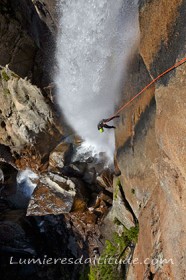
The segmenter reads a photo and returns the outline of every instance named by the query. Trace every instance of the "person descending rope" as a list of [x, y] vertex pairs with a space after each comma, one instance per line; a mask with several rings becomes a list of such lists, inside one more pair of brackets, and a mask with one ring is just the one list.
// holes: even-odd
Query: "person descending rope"
[[97, 127], [98, 129], [101, 133], [105, 131], [104, 130], [103, 128], [106, 128], [108, 129], [115, 128], [113, 129], [117, 128], [115, 126], [111, 126], [106, 124], [108, 121], [109, 120], [110, 121], [114, 119], [115, 118], [119, 118], [119, 115], [115, 115], [117, 116], [113, 116], [112, 118], [108, 119], [103, 119], [98, 123]]

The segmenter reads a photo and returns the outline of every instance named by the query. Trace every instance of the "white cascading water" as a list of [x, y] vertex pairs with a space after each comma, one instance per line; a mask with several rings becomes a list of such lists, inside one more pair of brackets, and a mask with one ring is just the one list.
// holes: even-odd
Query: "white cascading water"
[[34, 180], [38, 179], [38, 175], [31, 170], [30, 169], [26, 169], [22, 171], [20, 171], [18, 172], [17, 177], [17, 189], [16, 194], [14, 194], [11, 196], [9, 196], [9, 199], [14, 205], [15, 206], [19, 208], [27, 208], [29, 201], [33, 192], [37, 185], [38, 184], [34, 183]]
[[101, 135], [97, 129], [97, 125], [99, 121], [112, 115], [119, 105], [118, 103], [125, 77], [128, 63], [137, 47], [139, 38], [138, 15], [138, 0], [59, 0], [59, 8], [61, 16], [57, 44], [56, 56], [58, 65], [58, 69], [55, 80], [57, 87], [58, 102], [67, 121], [84, 140], [83, 147], [90, 149], [95, 153], [106, 152], [108, 156], [112, 158], [115, 144], [114, 137], [114, 130], [106, 130]]

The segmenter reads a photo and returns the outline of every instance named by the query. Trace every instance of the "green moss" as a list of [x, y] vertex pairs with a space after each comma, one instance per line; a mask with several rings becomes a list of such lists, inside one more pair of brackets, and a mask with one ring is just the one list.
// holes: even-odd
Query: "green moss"
[[105, 244], [105, 248], [101, 256], [100, 257], [100, 263], [95, 266], [92, 266], [90, 267], [89, 280], [100, 280], [98, 279], [105, 280], [118, 280], [120, 279], [118, 276], [117, 270], [117, 266], [114, 264], [110, 264], [106, 263], [106, 259], [108, 263], [108, 260], [112, 258], [113, 260], [117, 257], [116, 256], [118, 250], [118, 246], [110, 241], [108, 240], [106, 240]]
[[116, 186], [120, 186], [121, 185], [120, 178], [117, 178], [116, 185]]
[[124, 228], [124, 233], [123, 233], [125, 241], [125, 242], [129, 244], [129, 243], [133, 242], [135, 245], [137, 242], [139, 230], [139, 226], [138, 224], [134, 227], [129, 228], [131, 229]]
[[6, 72], [4, 71], [6, 70], [2, 70], [1, 72], [1, 76], [4, 81], [8, 81], [10, 79]]
[[121, 185], [120, 179], [118, 178], [116, 182], [116, 186], [114, 192], [114, 200], [116, 200], [118, 195], [119, 189], [119, 188]]
[[96, 268], [91, 266], [90, 269], [90, 271], [88, 275], [88, 280], [96, 280], [97, 278], [96, 272]]
[[114, 200], [116, 200], [118, 195], [119, 190], [119, 186], [117, 184], [116, 187], [114, 191]]
[[120, 225], [124, 226], [123, 225], [115, 216], [114, 220], [114, 224], [119, 226]]
[[[135, 227], [133, 227], [129, 229], [124, 228], [124, 233], [120, 236], [116, 233], [114, 233], [112, 241], [106, 240], [105, 245], [105, 247], [102, 253], [100, 258], [102, 263], [100, 263], [95, 266], [91, 266], [90, 269], [90, 273], [88, 274], [89, 280], [118, 280], [123, 279], [123, 275], [119, 275], [117, 261], [115, 264], [115, 260], [119, 261], [120, 260], [124, 260], [126, 257], [126, 250], [124, 254], [123, 251], [132, 241], [135, 245], [136, 244], [138, 236], [139, 229], [138, 225]], [[112, 259], [112, 264], [109, 264], [108, 261], [110, 259]], [[104, 260], [107, 260], [107, 262], [104, 263]]]

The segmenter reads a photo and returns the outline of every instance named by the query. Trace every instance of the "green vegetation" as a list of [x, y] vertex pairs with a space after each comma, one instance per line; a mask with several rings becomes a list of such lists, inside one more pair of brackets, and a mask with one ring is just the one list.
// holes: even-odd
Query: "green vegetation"
[[4, 81], [8, 81], [10, 79], [6, 72], [4, 71], [6, 70], [2, 70], [1, 73], [2, 78]]
[[119, 280], [116, 273], [117, 271], [117, 265], [113, 264], [110, 264], [106, 263], [106, 259], [108, 261], [109, 258], [113, 258], [113, 260], [118, 256], [119, 250], [118, 245], [113, 242], [108, 241], [110, 240], [106, 240], [105, 244], [105, 248], [101, 256], [100, 257], [100, 263], [95, 266], [91, 266], [90, 269], [89, 280], [100, 280], [98, 279], [107, 280], [112, 280], [114, 279]]
[[129, 228], [131, 229], [124, 228], [124, 233], [123, 233], [125, 241], [125, 242], [129, 244], [129, 243], [133, 242], [135, 245], [137, 242], [139, 230], [139, 226], [138, 224], [134, 227]]
[[117, 226], [121, 225], [123, 226], [123, 225], [115, 216], [114, 220], [114, 224], [119, 225]]
[[119, 188], [121, 185], [120, 179], [118, 178], [116, 182], [116, 186], [114, 192], [114, 200], [116, 200], [118, 195], [119, 189]]
[[117, 178], [116, 185], [116, 186], [120, 186], [121, 184], [121, 182], [119, 178]]
[[114, 191], [114, 200], [116, 200], [118, 195], [119, 190], [119, 186], [117, 184], [116, 187]]
[[[137, 243], [139, 228], [138, 224], [134, 227], [127, 229], [116, 217], [114, 220], [114, 224], [118, 226], [123, 227], [123, 231], [120, 235], [115, 232], [110, 240], [105, 240], [105, 246], [100, 257], [97, 257], [97, 260], [95, 264], [91, 264], [88, 270], [84, 270], [84, 272], [80, 274], [80, 280], [119, 280], [124, 279], [127, 267], [127, 265], [123, 262], [127, 260], [131, 253], [131, 244], [135, 245]], [[114, 193], [114, 199], [116, 199], [121, 187], [122, 187], [120, 179], [118, 178], [115, 184]], [[134, 195], [135, 191], [136, 190], [132, 189], [131, 191]]]
[[[116, 233], [114, 233], [112, 241], [106, 240], [105, 245], [105, 247], [100, 258], [100, 263], [94, 266], [90, 266], [90, 271], [88, 275], [88, 279], [91, 280], [118, 280], [123, 279], [123, 276], [119, 274], [118, 268], [118, 264], [120, 260], [124, 261], [127, 255], [127, 249], [126, 251], [124, 250], [128, 245], [132, 243], [136, 244], [138, 236], [139, 229], [138, 225], [129, 229], [124, 228], [123, 234], [120, 236]], [[109, 261], [110, 259], [110, 264], [108, 263]]]

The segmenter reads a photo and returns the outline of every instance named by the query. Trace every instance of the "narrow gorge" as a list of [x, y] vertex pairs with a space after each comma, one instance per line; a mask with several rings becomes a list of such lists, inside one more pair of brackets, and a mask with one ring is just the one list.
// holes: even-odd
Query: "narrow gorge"
[[186, 56], [186, 0], [115, 0], [0, 0], [0, 195], [0, 274], [2, 280], [116, 280], [124, 279], [131, 280], [182, 280], [186, 279], [186, 224], [185, 220], [186, 182], [186, 62], [165, 75], [134, 100], [130, 105], [120, 112], [119, 117], [111, 123], [117, 128], [100, 133], [97, 129], [98, 122], [112, 115], [154, 79]]

